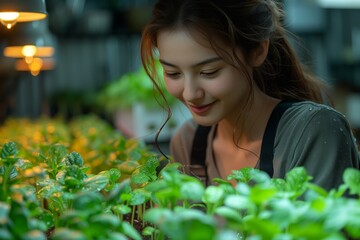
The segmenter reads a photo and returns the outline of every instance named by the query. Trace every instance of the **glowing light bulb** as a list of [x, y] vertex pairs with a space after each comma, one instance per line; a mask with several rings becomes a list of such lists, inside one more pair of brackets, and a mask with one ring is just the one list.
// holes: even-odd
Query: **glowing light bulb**
[[34, 58], [34, 60], [29, 64], [29, 68], [31, 73], [33, 76], [37, 76], [40, 72], [41, 69], [43, 65], [43, 60], [40, 58]]
[[11, 29], [16, 23], [19, 16], [19, 13], [17, 12], [0, 12], [0, 22], [9, 29]]
[[33, 60], [34, 55], [35, 55], [37, 50], [36, 46], [32, 45], [26, 45], [22, 47], [22, 54], [25, 58], [26, 63], [30, 64]]

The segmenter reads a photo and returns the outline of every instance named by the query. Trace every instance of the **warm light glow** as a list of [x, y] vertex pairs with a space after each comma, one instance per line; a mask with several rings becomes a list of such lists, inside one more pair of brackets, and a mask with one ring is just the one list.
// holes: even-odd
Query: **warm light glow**
[[37, 76], [41, 71], [50, 70], [54, 68], [55, 64], [55, 63], [54, 59], [48, 58], [40, 59], [42, 58], [34, 58], [32, 62], [29, 64], [26, 63], [24, 59], [21, 59], [17, 60], [15, 65], [15, 69], [19, 71], [29, 71], [33, 76]]
[[[25, 51], [29, 51], [29, 52], [33, 51], [33, 48], [32, 47], [35, 47], [35, 53], [31, 56], [34, 57], [50, 57], [54, 55], [54, 47], [38, 47], [31, 45], [27, 45], [23, 46], [11, 46], [5, 47], [3, 52], [4, 56], [8, 57], [17, 58], [23, 58], [27, 56], [27, 55], [24, 54], [24, 47], [27, 47]], [[28, 46], [33, 46], [31, 47], [30, 47]]]
[[49, 58], [50, 59], [44, 58], [45, 59], [37, 58], [33, 58], [33, 61], [29, 64], [26, 63], [24, 59], [20, 59], [16, 61], [15, 68], [16, 70], [21, 71], [29, 71], [33, 76], [37, 76], [41, 71], [49, 70], [53, 69], [55, 65], [55, 61], [53, 59]]
[[27, 45], [23, 46], [22, 50], [22, 54], [27, 57], [28, 56], [34, 56], [36, 52], [37, 48], [33, 45]]
[[9, 29], [15, 25], [17, 21], [20, 14], [17, 12], [0, 12], [0, 22]]
[[41, 58], [34, 58], [32, 62], [29, 65], [29, 67], [30, 71], [33, 76], [37, 76], [39, 74], [43, 64], [43, 62]]
[[34, 55], [35, 56], [37, 49], [34, 45], [27, 45], [23, 46], [22, 50], [22, 54], [25, 58], [26, 63], [30, 64], [33, 60]]

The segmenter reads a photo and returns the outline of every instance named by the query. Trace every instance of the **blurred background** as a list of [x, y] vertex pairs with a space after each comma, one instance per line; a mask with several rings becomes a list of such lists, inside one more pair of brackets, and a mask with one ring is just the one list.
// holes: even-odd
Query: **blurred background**
[[[18, 22], [8, 30], [6, 26], [0, 26], [0, 123], [10, 118], [25, 118], [34, 119], [44, 116], [53, 117], [60, 116], [65, 119], [84, 114], [96, 114], [107, 121], [126, 135], [153, 142], [154, 133], [163, 121], [166, 113], [158, 109], [156, 101], [152, 98], [150, 81], [142, 70], [139, 51], [139, 47], [142, 28], [151, 15], [151, 9], [156, 0], [45, 0], [48, 15], [45, 19], [32, 22]], [[282, 0], [286, 15], [283, 24], [299, 38], [301, 45], [294, 43], [299, 55], [307, 65], [325, 81], [331, 85], [336, 108], [347, 116], [356, 131], [360, 128], [360, 0]], [[175, 128], [189, 117], [188, 111], [170, 100], [174, 107], [176, 114], [162, 135], [162, 141], [167, 142]], [[39, 56], [24, 57], [6, 48], [14, 45], [18, 46], [31, 45], [45, 48], [37, 51]], [[24, 42], [29, 39], [29, 43]]]

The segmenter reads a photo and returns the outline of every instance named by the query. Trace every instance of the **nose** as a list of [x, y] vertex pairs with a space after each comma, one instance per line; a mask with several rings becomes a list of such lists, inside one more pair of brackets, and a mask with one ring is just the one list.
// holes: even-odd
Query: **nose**
[[187, 77], [184, 82], [183, 95], [184, 100], [190, 102], [191, 102], [195, 100], [200, 99], [204, 96], [204, 92], [200, 84], [195, 77]]

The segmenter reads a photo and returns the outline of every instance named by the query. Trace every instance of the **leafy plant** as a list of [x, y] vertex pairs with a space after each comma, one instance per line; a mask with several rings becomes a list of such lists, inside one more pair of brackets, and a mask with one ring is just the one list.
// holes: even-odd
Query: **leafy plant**
[[[344, 173], [344, 184], [338, 188], [327, 191], [313, 184], [305, 169], [300, 167], [289, 172], [284, 179], [270, 179], [264, 172], [250, 168], [233, 171], [226, 179], [214, 179], [216, 185], [204, 186], [199, 179], [183, 174], [179, 163], [174, 163], [151, 152], [144, 145], [133, 140], [128, 140], [111, 130], [97, 118], [78, 118], [68, 129], [62, 128], [62, 132], [66, 132], [72, 136], [65, 134], [67, 143], [61, 144], [64, 140], [56, 137], [53, 143], [45, 136], [35, 143], [33, 136], [28, 135], [29, 139], [19, 136], [22, 144], [12, 141], [2, 144], [0, 151], [0, 239], [176, 239], [211, 239], [215, 240], [228, 239], [360, 239], [360, 171], [356, 169], [347, 169]], [[24, 132], [30, 132], [38, 126], [56, 126], [42, 119], [41, 123], [33, 122], [23, 125]], [[0, 128], [0, 132], [8, 132], [11, 130]], [[81, 153], [76, 151], [73, 146], [77, 146]], [[5, 125], [13, 128], [16, 124]], [[58, 132], [53, 128], [52, 133]], [[231, 184], [235, 179], [236, 185]]]
[[[158, 92], [154, 89], [153, 84], [143, 68], [139, 68], [138, 71], [130, 72], [122, 76], [118, 79], [111, 82], [103, 87], [103, 88], [99, 93], [97, 100], [98, 104], [104, 108], [106, 112], [110, 113], [114, 113], [117, 109], [127, 109], [132, 107], [136, 103], [140, 103], [144, 104], [147, 109], [151, 109], [158, 108], [159, 104], [158, 104], [157, 100], [162, 101], [161, 97]], [[160, 84], [160, 86], [163, 92], [166, 96], [166, 98], [170, 105], [175, 102], [175, 98], [168, 93], [162, 81]], [[163, 79], [162, 74], [162, 68], [159, 62], [156, 66], [157, 77], [160, 79]]]
[[[162, 187], [155, 187], [155, 183], [149, 186], [154, 194], [153, 202], [159, 202], [159, 208], [149, 209], [145, 215], [145, 219], [154, 225], [160, 233], [158, 239], [164, 239], [168, 237], [172, 239], [313, 239], [345, 239], [349, 237], [356, 239], [360, 237], [360, 200], [356, 199], [343, 197], [340, 193], [344, 193], [344, 189], [353, 189], [351, 193], [357, 193], [360, 177], [358, 169], [348, 169], [344, 174], [344, 185], [325, 194], [325, 189], [314, 188], [304, 168], [300, 167], [294, 169], [288, 173], [285, 179], [271, 179], [264, 173], [255, 169], [246, 168], [239, 171], [234, 171], [227, 180], [236, 179], [239, 183], [232, 189], [226, 181], [218, 180], [219, 185], [206, 187], [205, 191], [198, 189], [203, 205], [195, 205], [206, 207], [198, 208], [179, 207], [173, 203], [181, 198], [178, 190], [178, 185], [172, 183]], [[192, 192], [196, 196], [196, 188], [192, 188]], [[164, 178], [169, 178], [166, 173]]]

